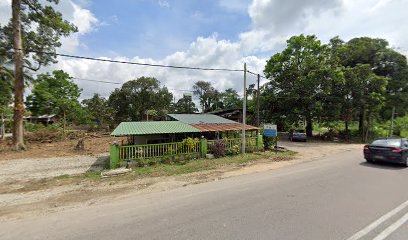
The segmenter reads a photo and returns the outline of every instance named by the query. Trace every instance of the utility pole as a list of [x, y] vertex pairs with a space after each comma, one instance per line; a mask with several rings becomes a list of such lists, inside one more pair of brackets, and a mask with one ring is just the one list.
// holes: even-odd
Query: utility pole
[[392, 109], [391, 123], [389, 133], [389, 137], [392, 137], [393, 133], [394, 123], [395, 107], [395, 105]]
[[245, 137], [246, 131], [245, 132], [246, 118], [246, 70], [246, 63], [244, 63], [244, 88], [243, 105], [243, 112], [242, 129], [242, 153], [245, 154], [246, 140], [246, 135]]
[[257, 96], [256, 113], [256, 119], [257, 127], [261, 126], [260, 125], [260, 114], [259, 116], [260, 106], [259, 100], [260, 92], [260, 74], [258, 74], [257, 77]]

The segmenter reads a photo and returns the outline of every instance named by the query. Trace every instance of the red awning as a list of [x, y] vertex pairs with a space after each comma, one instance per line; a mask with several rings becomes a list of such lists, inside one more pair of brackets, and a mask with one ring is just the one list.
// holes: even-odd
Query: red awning
[[[204, 132], [213, 132], [232, 131], [238, 131], [242, 130], [242, 124], [240, 123], [232, 123], [230, 124], [192, 124], [193, 127], [198, 129]], [[245, 125], [245, 130], [260, 130], [257, 127], [249, 125]]]

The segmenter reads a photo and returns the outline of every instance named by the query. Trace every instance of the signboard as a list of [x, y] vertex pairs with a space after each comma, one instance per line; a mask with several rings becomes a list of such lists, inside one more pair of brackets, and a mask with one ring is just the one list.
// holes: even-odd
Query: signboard
[[267, 137], [277, 137], [277, 126], [272, 124], [264, 124], [264, 130], [263, 135]]

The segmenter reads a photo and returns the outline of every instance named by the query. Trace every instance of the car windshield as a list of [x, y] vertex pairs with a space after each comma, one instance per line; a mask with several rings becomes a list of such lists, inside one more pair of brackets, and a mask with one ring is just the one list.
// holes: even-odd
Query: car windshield
[[393, 147], [401, 147], [401, 140], [399, 139], [379, 139], [381, 140], [376, 140], [371, 143], [374, 145], [388, 146]]
[[303, 130], [296, 130], [293, 132], [298, 133], [305, 133], [305, 131]]

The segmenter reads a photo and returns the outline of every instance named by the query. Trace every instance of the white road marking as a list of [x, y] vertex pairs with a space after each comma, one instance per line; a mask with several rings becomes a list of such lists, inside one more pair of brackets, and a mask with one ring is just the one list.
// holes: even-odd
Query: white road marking
[[408, 213], [406, 214], [394, 223], [387, 228], [377, 236], [372, 240], [383, 240], [386, 238], [395, 231], [402, 225], [407, 221], [408, 221]]
[[384, 222], [395, 215], [406, 207], [408, 206], [408, 201], [406, 201], [394, 209], [384, 215], [355, 234], [346, 240], [357, 240], [364, 236], [370, 232]]

